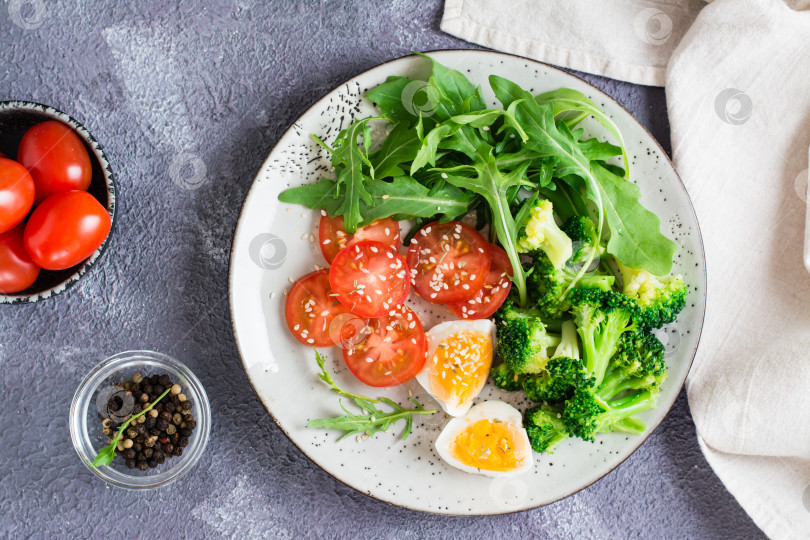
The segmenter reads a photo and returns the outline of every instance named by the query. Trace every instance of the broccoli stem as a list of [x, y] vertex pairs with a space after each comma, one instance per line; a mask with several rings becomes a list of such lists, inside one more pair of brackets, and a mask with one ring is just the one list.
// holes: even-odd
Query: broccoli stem
[[600, 431], [609, 430], [621, 424], [624, 428], [633, 427], [633, 422], [622, 423], [630, 417], [649, 409], [655, 405], [655, 399], [652, 393], [646, 390], [638, 391], [627, 396], [608, 401], [604, 401], [597, 396], [597, 399], [606, 411], [602, 416], [601, 422], [602, 428]]

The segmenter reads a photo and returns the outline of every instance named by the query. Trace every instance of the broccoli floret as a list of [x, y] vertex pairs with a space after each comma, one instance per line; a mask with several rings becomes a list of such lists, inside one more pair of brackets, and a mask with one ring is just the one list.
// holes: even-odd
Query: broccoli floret
[[640, 390], [625, 396], [610, 400], [606, 400], [592, 388], [578, 388], [566, 402], [562, 414], [562, 420], [568, 433], [586, 440], [593, 440], [596, 433], [611, 431], [615, 429], [633, 433], [639, 433], [645, 429], [643, 423], [631, 417], [641, 412], [653, 408], [656, 404], [656, 394], [648, 390]]
[[530, 443], [534, 451], [541, 453], [552, 453], [553, 449], [561, 442], [569, 437], [562, 419], [562, 413], [560, 409], [547, 405], [527, 409], [524, 413], [523, 423], [529, 438]]
[[640, 326], [644, 328], [658, 328], [674, 321], [685, 305], [687, 293], [687, 286], [680, 275], [673, 275], [662, 277], [655, 276], [644, 270], [639, 270], [630, 268], [616, 261], [622, 277], [624, 294], [638, 302], [640, 313], [637, 318]]
[[505, 363], [502, 363], [497, 366], [493, 367], [490, 372], [495, 386], [507, 391], [516, 391], [521, 389], [521, 382], [519, 376], [508, 368]]
[[601, 384], [611, 358], [617, 350], [623, 333], [636, 330], [636, 325], [632, 320], [638, 309], [634, 301], [617, 292], [597, 289], [574, 289], [568, 293], [568, 299], [577, 329], [583, 345], [583, 354], [587, 371], [593, 375], [596, 385]]
[[497, 350], [507, 368], [518, 375], [528, 373], [538, 373], [542, 371], [549, 359], [548, 348], [556, 346], [559, 342], [559, 336], [548, 332], [546, 326], [537, 310], [531, 309], [518, 308], [511, 300], [507, 300], [495, 314], [495, 318], [497, 333]]
[[[560, 318], [570, 307], [566, 297], [566, 292], [579, 274], [579, 270], [574, 266], [570, 266], [566, 263], [562, 268], [555, 268], [544, 254], [540, 254], [534, 259], [532, 271], [528, 278], [528, 282], [531, 294], [530, 298], [543, 316], [553, 318]], [[606, 291], [612, 290], [615, 279], [613, 275], [603, 274], [599, 272], [583, 274], [576, 284], [576, 288], [596, 288]]]
[[623, 334], [620, 340], [619, 348], [611, 360], [607, 373], [599, 389], [599, 394], [610, 398], [628, 390], [636, 390], [647, 389], [654, 393], [658, 391], [662, 382], [666, 379], [665, 348], [659, 339], [650, 333], [637, 331]]
[[561, 268], [571, 257], [573, 252], [571, 239], [562, 231], [555, 221], [552, 203], [544, 199], [539, 201], [530, 211], [530, 215], [526, 223], [524, 233], [518, 240], [517, 247], [519, 252], [524, 253], [543, 251], [555, 268]]
[[592, 385], [592, 379], [579, 355], [576, 328], [573, 321], [567, 321], [562, 324], [561, 340], [554, 353], [542, 372], [538, 374], [526, 375], [520, 378], [520, 382], [528, 398], [533, 401], [542, 402], [549, 402], [562, 401], [569, 397], [576, 387]]
[[573, 253], [571, 259], [572, 263], [581, 263], [585, 261], [589, 258], [591, 251], [596, 250], [596, 256], [600, 256], [605, 250], [598, 241], [596, 227], [592, 220], [585, 216], [573, 216], [564, 223], [561, 228], [572, 241], [573, 247]]

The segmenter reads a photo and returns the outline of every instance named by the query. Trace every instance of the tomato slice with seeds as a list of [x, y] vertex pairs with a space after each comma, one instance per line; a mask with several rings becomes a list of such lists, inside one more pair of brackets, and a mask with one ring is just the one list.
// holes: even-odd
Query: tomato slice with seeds
[[360, 241], [345, 248], [335, 257], [329, 272], [329, 280], [338, 300], [354, 314], [364, 317], [378, 317], [403, 304], [408, 295], [410, 288], [407, 265], [404, 258], [390, 245], [375, 241]]
[[346, 233], [344, 227], [344, 219], [342, 215], [335, 218], [330, 217], [322, 211], [322, 216], [318, 229], [320, 249], [327, 262], [331, 264], [337, 255], [343, 248], [361, 241], [370, 240], [382, 242], [398, 248], [400, 244], [400, 231], [398, 222], [388, 218], [377, 220], [366, 226], [359, 228], [352, 236]]
[[429, 302], [445, 304], [462, 302], [474, 297], [482, 287], [486, 281], [491, 261], [489, 242], [475, 229], [461, 222], [453, 221], [445, 223], [434, 222], [425, 226], [416, 234], [411, 242], [407, 256], [407, 261], [411, 274], [411, 282], [418, 293]]
[[375, 387], [389, 387], [404, 383], [415, 377], [424, 367], [427, 349], [427, 340], [422, 326], [416, 314], [409, 308], [403, 305], [379, 318], [370, 319], [367, 325], [343, 352], [344, 361], [351, 372], [363, 383]]
[[501, 306], [508, 296], [511, 289], [513, 268], [505, 251], [498, 246], [490, 244], [489, 248], [491, 255], [491, 263], [485, 284], [471, 299], [460, 303], [448, 304], [448, 308], [455, 314], [464, 319], [481, 319], [490, 317]]
[[[285, 316], [288, 327], [293, 336], [303, 344], [315, 347], [322, 347], [335, 345], [342, 337], [340, 328], [336, 329], [332, 328], [334, 320], [340, 315], [348, 313], [348, 309], [335, 299], [330, 284], [328, 270], [319, 270], [306, 275], [298, 280], [289, 291], [285, 304]], [[337, 334], [337, 338], [330, 334]]]

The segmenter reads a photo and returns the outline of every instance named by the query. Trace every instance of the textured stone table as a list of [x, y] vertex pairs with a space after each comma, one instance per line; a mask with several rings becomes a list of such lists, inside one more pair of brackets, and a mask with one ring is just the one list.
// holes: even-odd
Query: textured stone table
[[[681, 396], [666, 419], [647, 442], [617, 470], [589, 488], [549, 507], [508, 516], [471, 518], [424, 515], [386, 505], [351, 490], [308, 461], [277, 428], [249, 386], [233, 343], [227, 301], [227, 279], [230, 242], [242, 201], [258, 167], [284, 129], [317, 98], [346, 79], [381, 62], [417, 50], [471, 46], [439, 31], [440, 0], [402, 0], [395, 2], [266, 2], [246, 0], [177, 3], [168, 1], [112, 2], [7, 0], [0, 4], [0, 98], [33, 100], [59, 107], [84, 123], [105, 146], [117, 175], [120, 203], [116, 234], [100, 264], [70, 292], [36, 305], [0, 307], [0, 536], [102, 537], [114, 532], [167, 538], [180, 533], [197, 537], [486, 537], [501, 536], [625, 538], [750, 538], [762, 535], [718, 480], [699, 452], [685, 396]], [[88, 370], [107, 355], [137, 347], [161, 351], [185, 361], [207, 386], [214, 415], [212, 438], [206, 455], [192, 473], [173, 486], [151, 493], [131, 493], [106, 487], [81, 465], [69, 441], [67, 414], [73, 391]], [[668, 148], [669, 141], [663, 90], [586, 77], [625, 105]]]

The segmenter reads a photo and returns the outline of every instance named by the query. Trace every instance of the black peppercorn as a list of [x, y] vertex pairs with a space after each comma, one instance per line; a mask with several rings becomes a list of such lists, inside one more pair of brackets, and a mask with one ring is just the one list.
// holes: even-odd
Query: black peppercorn
[[135, 468], [137, 464], [135, 460], [136, 459], [127, 459], [126, 461], [126, 465], [128, 469], [133, 469]]
[[155, 374], [149, 378], [151, 384], [154, 385], [159, 384], [159, 379], [160, 379], [159, 375]]
[[181, 456], [183, 452], [183, 448], [182, 447], [178, 447], [174, 449], [174, 455], [177, 456]]
[[155, 394], [158, 398], [165, 390], [164, 386], [157, 384], [152, 387], [154, 395]]
[[144, 471], [148, 470], [149, 468], [149, 466], [147, 462], [146, 461], [142, 461], [138, 463], [138, 466], [139, 470]]
[[132, 414], [137, 414], [141, 412], [142, 408], [143, 407], [139, 404], [134, 404], [132, 410]]
[[151, 459], [147, 461], [149, 468], [154, 468], [158, 466], [158, 462], [156, 460], [152, 459]]
[[189, 439], [186, 437], [181, 437], [178, 443], [178, 444], [180, 447], [184, 447], [188, 446], [189, 442]]
[[172, 412], [166, 411], [164, 411], [160, 413], [159, 418], [165, 419], [165, 420], [169, 421], [171, 420], [173, 415]]
[[163, 451], [167, 454], [172, 454], [174, 450], [174, 446], [170, 443], [163, 445]]
[[156, 427], [149, 429], [148, 432], [150, 436], [159, 436], [161, 432], [158, 428], [156, 422]]
[[151, 458], [153, 455], [153, 449], [151, 448], [146, 448], [143, 453], [143, 455], [147, 458]]
[[135, 450], [132, 448], [128, 448], [130, 449], [126, 449], [121, 453], [122, 457], [128, 460], [134, 459], [136, 454]]
[[179, 430], [179, 433], [181, 437], [190, 437], [192, 433], [192, 430], [188, 428], [183, 429]]
[[142, 451], [143, 447], [142, 443], [140, 442], [134, 442], [132, 449], [137, 453]]
[[160, 376], [158, 380], [159, 384], [165, 387], [167, 387], [171, 386], [171, 380], [169, 376], [164, 374], [164, 375]]
[[152, 456], [154, 460], [155, 459], [158, 460], [162, 457], [164, 457], [164, 453], [159, 449], [155, 449]]
[[157, 419], [156, 418], [149, 416], [143, 425], [147, 428], [154, 428], [156, 424]]
[[187, 400], [183, 402], [182, 405], [183, 410], [187, 411], [191, 410], [193, 405], [192, 405], [191, 401]]
[[177, 433], [175, 433], [169, 436], [169, 438], [171, 443], [175, 445], [176, 445], [180, 437]]
[[191, 420], [187, 420], [186, 424], [188, 429], [190, 430], [194, 430], [192, 429], [196, 428], [196, 421], [193, 419], [189, 419]]
[[165, 455], [161, 454], [162, 455], [158, 458], [156, 460], [158, 464], [162, 464], [164, 463], [166, 458]]
[[162, 418], [160, 418], [156, 423], [156, 427], [157, 429], [162, 431], [166, 429], [168, 427], [169, 423], [166, 419]]

